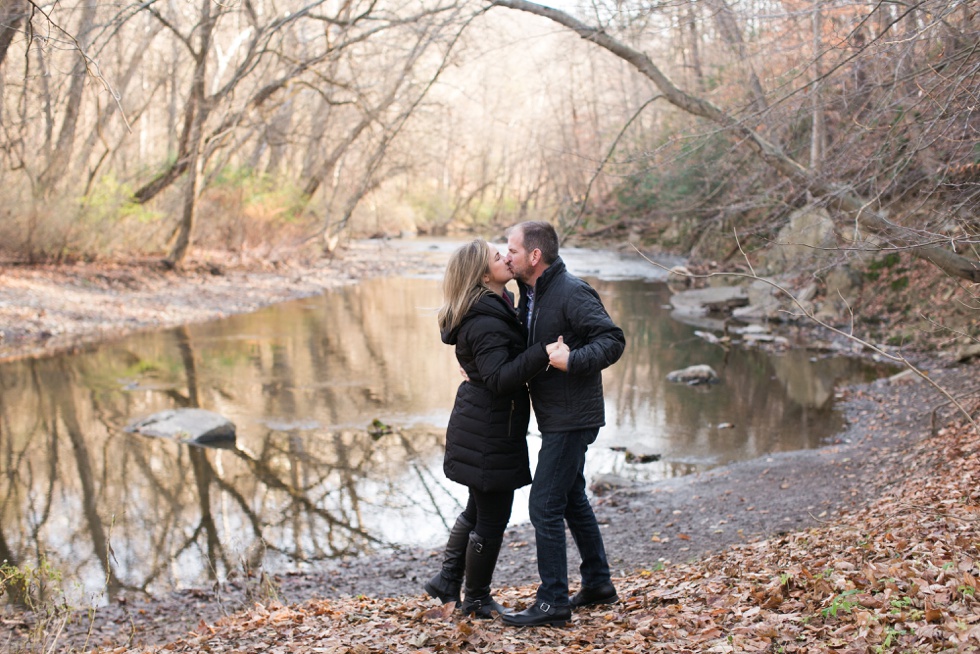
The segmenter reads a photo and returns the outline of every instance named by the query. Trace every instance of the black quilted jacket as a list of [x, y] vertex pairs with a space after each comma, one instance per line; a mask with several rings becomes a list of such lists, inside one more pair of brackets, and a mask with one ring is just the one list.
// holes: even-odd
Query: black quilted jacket
[[[602, 427], [605, 423], [604, 402], [601, 371], [619, 360], [625, 348], [625, 336], [621, 328], [613, 323], [595, 290], [585, 282], [567, 271], [560, 256], [536, 281], [528, 344], [545, 344], [553, 342], [561, 335], [571, 351], [567, 373], [552, 368], [530, 380], [529, 387], [537, 424], [542, 432], [560, 432]], [[527, 286], [520, 283], [521, 299], [518, 311], [520, 318], [527, 324]]]
[[546, 368], [549, 359], [543, 343], [527, 349], [526, 334], [512, 305], [495, 293], [481, 298], [454, 331], [442, 333], [442, 341], [455, 346], [456, 357], [468, 377], [459, 387], [447, 429], [444, 471], [449, 479], [482, 491], [514, 490], [531, 482], [526, 438], [530, 412], [526, 382], [533, 376]]

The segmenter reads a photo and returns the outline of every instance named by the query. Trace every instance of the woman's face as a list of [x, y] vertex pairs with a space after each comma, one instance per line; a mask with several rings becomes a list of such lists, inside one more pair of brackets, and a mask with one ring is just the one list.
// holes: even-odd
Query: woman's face
[[487, 282], [488, 286], [498, 285], [502, 286], [513, 279], [514, 275], [507, 266], [505, 258], [496, 248], [491, 246], [488, 265]]

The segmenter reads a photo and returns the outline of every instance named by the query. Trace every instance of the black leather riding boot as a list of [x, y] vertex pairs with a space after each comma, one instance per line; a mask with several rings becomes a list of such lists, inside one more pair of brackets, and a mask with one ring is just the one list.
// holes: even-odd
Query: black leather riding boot
[[511, 612], [495, 601], [491, 595], [491, 583], [503, 539], [486, 539], [472, 532], [466, 554], [464, 597], [461, 608], [464, 614], [471, 614], [479, 618], [489, 619], [493, 617], [493, 613], [506, 614]]
[[466, 553], [473, 525], [460, 513], [450, 532], [446, 546], [442, 570], [425, 584], [424, 589], [431, 596], [439, 599], [442, 603], [455, 602], [459, 605], [460, 599], [460, 593], [466, 562]]

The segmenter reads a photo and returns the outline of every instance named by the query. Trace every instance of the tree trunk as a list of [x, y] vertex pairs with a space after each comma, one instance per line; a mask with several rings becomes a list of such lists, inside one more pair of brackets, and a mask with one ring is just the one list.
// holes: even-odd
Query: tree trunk
[[695, 11], [695, 3], [693, 0], [688, 3], [686, 8], [687, 12], [686, 23], [690, 43], [689, 47], [690, 51], [691, 66], [694, 74], [695, 85], [699, 92], [704, 92], [705, 88], [703, 70], [701, 60], [699, 42], [699, 36]]
[[179, 268], [183, 261], [191, 245], [191, 239], [196, 216], [196, 201], [198, 190], [203, 173], [203, 159], [201, 149], [202, 133], [201, 116], [204, 112], [203, 108], [199, 108], [196, 112], [190, 137], [191, 148], [188, 154], [187, 169], [189, 169], [181, 203], [181, 217], [174, 245], [167, 259], [168, 263], [175, 268]]
[[58, 182], [64, 179], [70, 163], [80, 114], [81, 104], [84, 88], [88, 75], [87, 55], [84, 51], [87, 45], [96, 14], [97, 2], [83, 3], [83, 12], [76, 40], [80, 49], [79, 58], [72, 71], [70, 85], [63, 119], [57, 142], [52, 152], [48, 165], [39, 180], [39, 188], [41, 196], [47, 196]]
[[520, 10], [547, 18], [577, 33], [580, 37], [605, 49], [631, 65], [654, 83], [671, 104], [693, 115], [709, 120], [728, 130], [737, 141], [750, 147], [761, 160], [794, 183], [808, 190], [815, 197], [825, 200], [831, 209], [841, 212], [851, 222], [862, 227], [886, 242], [890, 247], [908, 249], [916, 256], [935, 265], [950, 275], [980, 284], [980, 263], [961, 256], [941, 246], [922, 243], [922, 238], [917, 232], [892, 222], [871, 207], [871, 203], [854, 192], [849, 184], [824, 182], [810, 170], [788, 156], [775, 144], [768, 141], [749, 125], [737, 121], [729, 114], [708, 100], [688, 94], [677, 87], [653, 62], [648, 56], [618, 41], [605, 32], [584, 23], [562, 11], [522, 0], [495, 0], [494, 5]]
[[202, 0], [201, 17], [198, 27], [200, 31], [200, 45], [195, 57], [195, 67], [187, 116], [191, 122], [187, 141], [187, 153], [185, 166], [189, 172], [183, 196], [181, 218], [175, 243], [167, 260], [170, 265], [176, 268], [180, 266], [190, 248], [196, 213], [196, 202], [200, 179], [202, 178], [204, 159], [202, 155], [203, 131], [208, 112], [205, 84], [206, 84], [207, 61], [214, 29], [215, 19], [211, 12], [211, 0]]
[[737, 57], [740, 65], [746, 69], [753, 109], [757, 112], [763, 112], [768, 106], [763, 88], [756, 72], [749, 59], [742, 34], [734, 13], [725, 0], [709, 0], [709, 5], [714, 9], [715, 17], [722, 38]]
[[810, 161], [810, 168], [816, 174], [820, 173], [823, 163], [826, 139], [826, 126], [822, 95], [823, 88], [821, 59], [822, 53], [822, 16], [820, 0], [815, 0], [812, 19], [813, 23], [813, 74], [811, 92], [811, 105], [812, 115]]
[[276, 177], [281, 173], [281, 169], [288, 153], [292, 128], [294, 106], [291, 101], [285, 103], [275, 114], [265, 127], [262, 140], [268, 145], [269, 157], [265, 170], [268, 175]]
[[8, 0], [0, 4], [0, 65], [2, 65], [10, 46], [25, 20], [30, 16], [31, 7], [26, 0]]

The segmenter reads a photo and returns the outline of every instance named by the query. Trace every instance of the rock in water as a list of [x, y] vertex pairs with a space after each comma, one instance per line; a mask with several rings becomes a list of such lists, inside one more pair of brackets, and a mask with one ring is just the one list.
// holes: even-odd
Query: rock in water
[[745, 306], [750, 302], [745, 288], [737, 287], [713, 287], [701, 289], [687, 290], [675, 293], [671, 298], [671, 304], [677, 312], [690, 315], [702, 315], [706, 313], [730, 313], [734, 308]]
[[159, 412], [133, 422], [126, 427], [125, 431], [149, 436], [169, 438], [199, 444], [225, 443], [236, 440], [236, 428], [234, 423], [217, 413], [197, 408], [184, 408]]
[[667, 374], [666, 380], [672, 382], [684, 383], [690, 385], [695, 385], [707, 383], [715, 383], [719, 381], [718, 375], [710, 366], [702, 364], [703, 365], [696, 365], [680, 370], [673, 371]]

